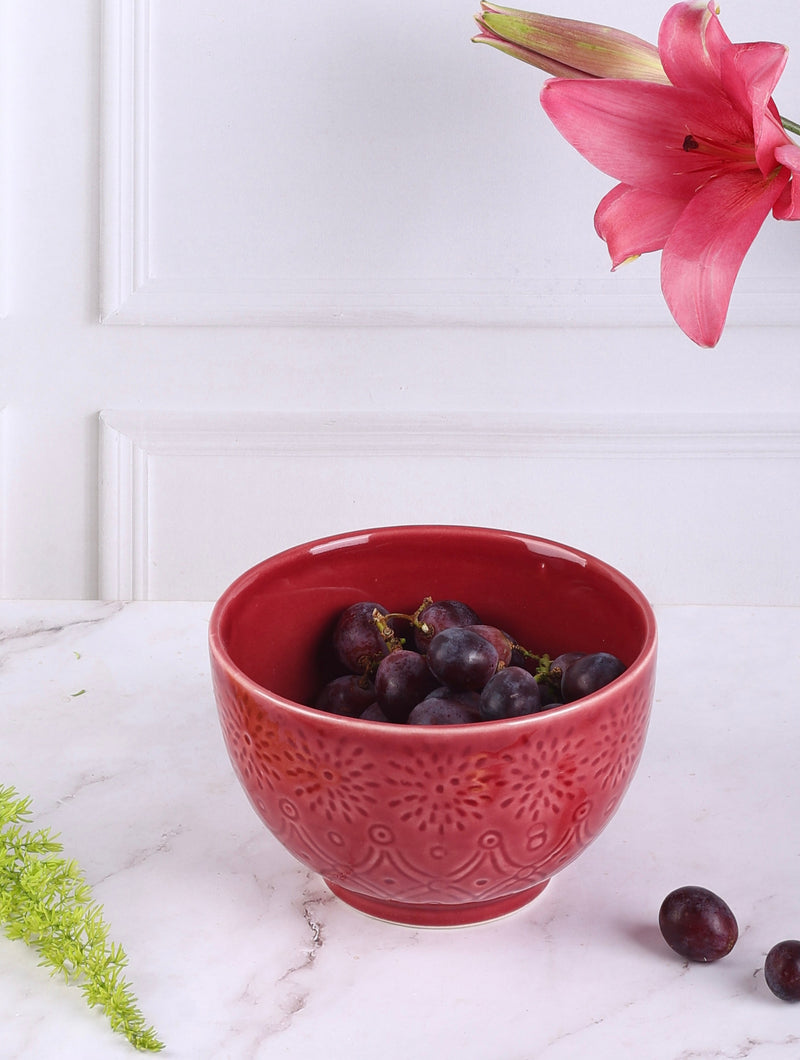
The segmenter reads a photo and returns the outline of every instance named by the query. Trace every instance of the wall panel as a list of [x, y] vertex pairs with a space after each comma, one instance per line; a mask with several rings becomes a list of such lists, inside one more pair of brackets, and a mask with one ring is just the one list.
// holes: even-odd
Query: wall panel
[[627, 417], [536, 424], [477, 415], [400, 417], [392, 416], [216, 414], [106, 411], [101, 415], [101, 596], [106, 597], [211, 599], [248, 566], [279, 550], [308, 539], [348, 529], [407, 522], [466, 523], [506, 527], [560, 540], [602, 556], [635, 578], [656, 603], [800, 603], [800, 588], [793, 556], [800, 515], [784, 485], [800, 458], [800, 423], [744, 424], [723, 418]]
[[[469, 40], [475, 26], [462, 0], [443, 0], [425, 8], [424, 18], [399, 15], [392, 0], [353, 0], [343, 18], [341, 5], [322, 0], [301, 19], [293, 5], [265, 5], [259, 0], [171, 0], [105, 0], [103, 46], [103, 145], [104, 203], [102, 319], [109, 323], [182, 324], [373, 324], [656, 325], [670, 322], [658, 290], [658, 261], [652, 257], [611, 275], [605, 248], [592, 231], [593, 208], [612, 183], [581, 161], [550, 126], [537, 103], [542, 74]], [[800, 282], [784, 237], [772, 232], [745, 265], [731, 312], [730, 323], [800, 324]], [[654, 39], [663, 7], [646, 6], [647, 19], [618, 3], [602, 15]]]
[[7, 560], [6, 543], [8, 511], [7, 468], [6, 410], [0, 405], [0, 599], [5, 598], [6, 584], [6, 564]]

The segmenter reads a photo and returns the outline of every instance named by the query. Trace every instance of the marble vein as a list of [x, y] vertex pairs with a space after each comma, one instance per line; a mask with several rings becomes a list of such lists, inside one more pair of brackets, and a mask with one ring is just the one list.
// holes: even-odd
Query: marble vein
[[31, 618], [23, 624], [0, 629], [0, 644], [5, 649], [0, 657], [0, 669], [10, 656], [21, 652], [39, 649], [51, 639], [69, 631], [86, 630], [106, 622], [125, 609], [126, 603], [122, 601], [102, 605], [102, 614], [90, 617], [81, 616], [62, 622], [49, 622], [45, 619]]
[[748, 1037], [741, 1043], [730, 1048], [713, 1048], [697, 1050], [691, 1049], [685, 1050], [676, 1056], [675, 1060], [746, 1060], [757, 1055], [757, 1050], [764, 1048], [784, 1047], [788, 1048], [800, 1044], [800, 1036], [791, 1034], [782, 1038], [776, 1039], [759, 1039]]
[[59, 807], [72, 802], [94, 786], [103, 784], [112, 780], [112, 774], [103, 772], [99, 774], [82, 772], [71, 787], [69, 791], [57, 799], [56, 806]]

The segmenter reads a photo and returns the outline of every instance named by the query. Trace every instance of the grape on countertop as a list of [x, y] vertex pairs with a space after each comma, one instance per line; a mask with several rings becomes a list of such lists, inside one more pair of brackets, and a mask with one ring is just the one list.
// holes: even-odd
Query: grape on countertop
[[675, 889], [664, 899], [659, 912], [659, 927], [666, 942], [679, 955], [689, 960], [699, 962], [712, 962], [726, 956], [733, 948], [738, 938], [738, 925], [734, 915], [725, 901], [713, 892], [703, 887], [689, 885]]
[[773, 946], [767, 955], [764, 968], [765, 979], [769, 988], [775, 996], [782, 1000], [792, 1002], [800, 1001], [800, 940], [785, 940]]

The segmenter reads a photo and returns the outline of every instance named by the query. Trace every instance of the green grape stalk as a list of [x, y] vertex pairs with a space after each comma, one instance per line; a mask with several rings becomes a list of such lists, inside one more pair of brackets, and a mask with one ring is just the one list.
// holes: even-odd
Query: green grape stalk
[[79, 987], [88, 1005], [102, 1009], [114, 1031], [122, 1033], [137, 1050], [156, 1052], [164, 1047], [153, 1029], [147, 1025], [124, 973], [128, 958], [122, 947], [109, 940], [109, 927], [104, 919], [102, 907], [93, 900], [91, 891], [77, 863], [64, 857], [61, 842], [49, 829], [27, 827], [32, 819], [30, 798], [22, 798], [12, 786], [0, 786], [0, 925], [8, 938], [22, 940], [39, 954], [41, 965]]

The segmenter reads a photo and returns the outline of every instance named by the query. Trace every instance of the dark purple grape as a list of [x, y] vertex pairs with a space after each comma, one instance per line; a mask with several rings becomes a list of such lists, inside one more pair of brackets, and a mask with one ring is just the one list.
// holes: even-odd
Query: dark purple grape
[[800, 940], [785, 940], [773, 946], [767, 955], [764, 967], [765, 980], [769, 988], [775, 996], [784, 1001], [795, 1002], [800, 1000]]
[[349, 674], [333, 679], [323, 687], [313, 705], [317, 708], [326, 712], [349, 717], [359, 717], [368, 706], [375, 701], [375, 689], [371, 681], [364, 676]]
[[431, 697], [427, 698], [414, 707], [408, 718], [408, 725], [438, 725], [469, 724], [480, 721], [480, 715], [476, 709], [457, 699], [437, 697]]
[[483, 689], [480, 696], [480, 715], [485, 720], [496, 720], [533, 714], [539, 711], [542, 705], [539, 687], [534, 677], [527, 671], [519, 667], [505, 667], [492, 676]]
[[373, 672], [377, 664], [388, 652], [389, 648], [373, 617], [375, 610], [384, 615], [388, 612], [380, 605], [374, 602], [360, 601], [343, 610], [336, 623], [332, 636], [332, 643], [337, 656], [344, 667], [353, 673], [360, 674]]
[[551, 661], [548, 670], [549, 674], [553, 676], [559, 684], [572, 663], [588, 654], [584, 652], [566, 652], [559, 655]]
[[498, 653], [494, 646], [482, 636], [468, 629], [453, 627], [438, 632], [430, 643], [427, 654], [428, 664], [435, 677], [443, 684], [457, 691], [481, 691], [488, 680], [495, 673], [498, 663]]
[[389, 720], [381, 709], [377, 703], [372, 703], [360, 716], [361, 720], [388, 722]]
[[673, 891], [664, 899], [659, 912], [659, 927], [666, 942], [676, 953], [689, 960], [701, 962], [711, 962], [726, 956], [733, 948], [738, 938], [738, 925], [733, 913], [724, 900], [710, 890], [696, 886], [684, 886]]
[[550, 672], [551, 663], [547, 655], [538, 655], [527, 650], [511, 638], [513, 646], [511, 658], [508, 667], [519, 667], [532, 675], [536, 679], [539, 689], [540, 697], [543, 708], [562, 703], [560, 684], [561, 673], [558, 671], [557, 677]]
[[514, 640], [502, 630], [494, 626], [482, 624], [473, 624], [462, 628], [471, 629], [492, 643], [498, 653], [498, 665], [507, 666], [511, 664], [512, 657], [514, 650]]
[[616, 657], [604, 651], [586, 655], [572, 662], [563, 674], [561, 681], [561, 692], [564, 702], [571, 702], [590, 694], [610, 683], [624, 672], [626, 666]]
[[465, 706], [478, 713], [480, 704], [480, 693], [473, 691], [456, 691], [445, 686], [440, 685], [431, 692], [424, 698], [429, 699], [443, 699], [450, 700]]
[[415, 623], [415, 641], [417, 649], [423, 652], [427, 651], [431, 641], [436, 634], [448, 628], [463, 627], [480, 623], [480, 618], [472, 608], [458, 600], [440, 600], [428, 604], [417, 615]]
[[436, 686], [437, 682], [429, 667], [425, 656], [407, 649], [399, 649], [384, 657], [379, 663], [374, 676], [376, 702], [391, 721], [403, 723], [414, 706], [428, 695]]
[[541, 700], [544, 708], [563, 704], [564, 700], [562, 695], [561, 684], [564, 673], [572, 663], [586, 654], [582, 652], [568, 652], [559, 655], [550, 661], [547, 657], [525, 656], [520, 660], [511, 663], [521, 666], [536, 676], [539, 684]]

